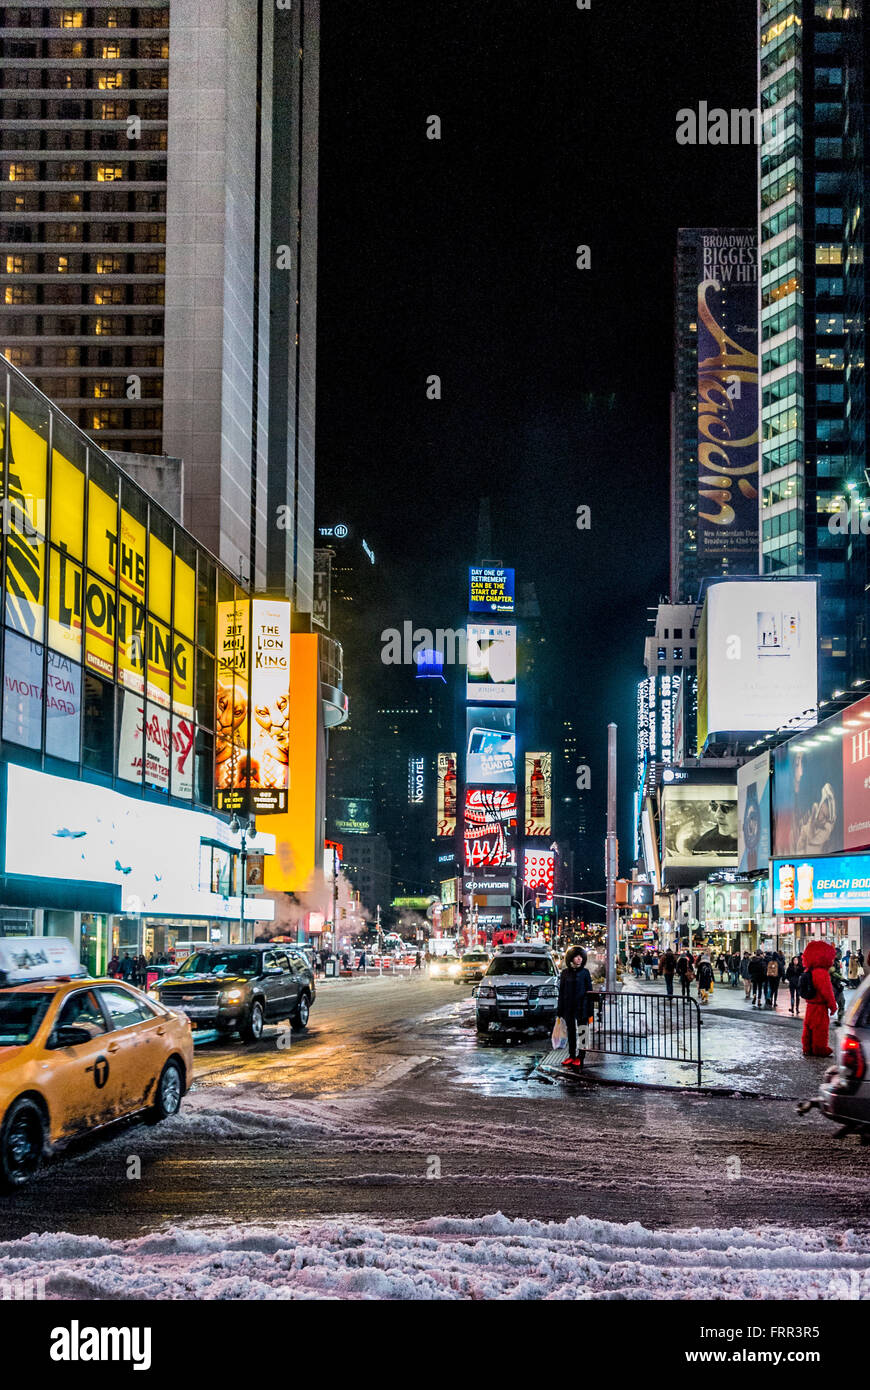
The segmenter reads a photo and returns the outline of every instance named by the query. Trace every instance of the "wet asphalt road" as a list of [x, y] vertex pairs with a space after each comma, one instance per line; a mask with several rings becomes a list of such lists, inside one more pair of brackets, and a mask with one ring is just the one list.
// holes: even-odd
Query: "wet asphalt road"
[[798, 1118], [793, 1103], [545, 1082], [534, 1073], [547, 1041], [527, 1040], [508, 1046], [479, 1042], [470, 1021], [469, 989], [436, 980], [335, 981], [321, 988], [307, 1033], [281, 1048], [276, 1028], [256, 1046], [208, 1044], [197, 1049], [196, 1082], [179, 1118], [154, 1129], [135, 1123], [90, 1141], [51, 1165], [28, 1190], [0, 1201], [0, 1231], [7, 1240], [40, 1231], [65, 1231], [117, 1238], [141, 1234], [180, 1221], [264, 1222], [330, 1216], [420, 1219], [435, 1215], [477, 1216], [493, 1212], [556, 1220], [579, 1214], [656, 1226], [803, 1225], [842, 1220], [845, 1225], [867, 1226], [870, 1149], [852, 1138], [837, 1143], [832, 1125], [816, 1114]]

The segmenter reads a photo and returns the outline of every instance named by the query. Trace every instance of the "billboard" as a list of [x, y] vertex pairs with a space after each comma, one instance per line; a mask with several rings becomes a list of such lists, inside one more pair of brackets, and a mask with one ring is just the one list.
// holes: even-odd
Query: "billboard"
[[770, 755], [766, 752], [739, 768], [737, 774], [738, 802], [738, 869], [748, 872], [767, 868], [770, 857]]
[[697, 300], [698, 444], [697, 551], [701, 574], [721, 572], [724, 566], [732, 574], [757, 574], [759, 533], [758, 516], [759, 431], [757, 275], [758, 254], [756, 233], [748, 231], [700, 232]]
[[750, 889], [706, 884], [704, 891], [704, 920], [708, 922], [735, 919], [747, 919], [751, 916]]
[[466, 790], [464, 825], [465, 863], [467, 868], [491, 867], [498, 868], [516, 865], [517, 805], [517, 794], [515, 790], [503, 790], [499, 788], [477, 788]]
[[704, 868], [736, 866], [738, 851], [738, 811], [737, 790], [735, 785], [702, 782], [665, 784], [662, 789], [664, 868]]
[[511, 625], [469, 624], [467, 628], [467, 670], [466, 697], [468, 701], [495, 702], [515, 702], [517, 682], [516, 647], [516, 627]]
[[820, 858], [795, 858], [783, 861], [775, 860], [773, 865], [774, 891], [773, 909], [775, 913], [801, 914], [836, 913], [870, 913], [870, 854]]
[[525, 834], [530, 837], [551, 835], [552, 809], [552, 755], [548, 752], [531, 752], [525, 754]]
[[466, 709], [466, 785], [471, 786], [479, 785], [510, 786], [516, 785], [516, 714], [513, 708], [487, 708], [474, 706]]
[[554, 851], [527, 847], [524, 852], [524, 885], [528, 892], [540, 897], [544, 903], [549, 904], [553, 902], [554, 886], [555, 856]]
[[291, 637], [290, 692], [290, 724], [293, 734], [290, 744], [290, 784], [294, 793], [289, 798], [286, 812], [275, 816], [270, 822], [270, 831], [276, 836], [277, 848], [275, 856], [265, 860], [265, 883], [267, 891], [300, 893], [316, 887], [316, 875], [322, 872], [325, 807], [323, 800], [326, 754], [321, 705], [319, 639], [316, 633], [293, 633]]
[[437, 788], [436, 797], [437, 837], [446, 838], [455, 835], [457, 824], [457, 754], [454, 752], [437, 754]]
[[831, 854], [870, 847], [870, 695], [812, 729], [774, 750], [774, 850], [776, 857]]
[[[5, 814], [6, 873], [61, 880], [68, 884], [105, 884], [117, 887], [119, 910], [131, 913], [238, 920], [242, 904], [230, 880], [230, 849], [239, 850], [239, 840], [217, 816], [126, 795], [101, 786], [9, 765]], [[267, 901], [246, 904], [246, 919], [273, 920], [275, 904]], [[259, 847], [269, 859], [275, 852], [275, 837], [258, 831]]]
[[328, 549], [315, 549], [314, 554], [312, 620], [329, 632], [331, 622], [331, 567], [333, 552]]
[[283, 813], [287, 808], [289, 770], [290, 602], [279, 598], [219, 602], [217, 616], [217, 676], [215, 765], [217, 808], [229, 812], [265, 814]]
[[425, 798], [425, 757], [413, 755], [408, 758], [408, 802], [412, 805], [423, 805]]
[[335, 799], [335, 809], [330, 822], [336, 834], [341, 835], [371, 834], [373, 826], [373, 803], [370, 799], [340, 798]]
[[752, 581], [726, 581], [710, 584], [706, 595], [698, 645], [699, 674], [698, 753], [711, 735], [766, 733], [777, 730], [793, 718], [817, 706], [817, 593], [815, 579], [782, 580], [761, 579]]
[[515, 612], [515, 572], [513, 568], [476, 567], [472, 566], [469, 573], [469, 613], [508, 614]]

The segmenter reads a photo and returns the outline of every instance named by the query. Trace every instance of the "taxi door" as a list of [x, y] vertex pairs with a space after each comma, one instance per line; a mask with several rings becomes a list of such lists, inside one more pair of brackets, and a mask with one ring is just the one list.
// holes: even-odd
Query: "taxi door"
[[[120, 1049], [110, 1033], [102, 1010], [93, 989], [82, 989], [65, 995], [60, 1004], [41, 1063], [51, 1120], [52, 1139], [67, 1138], [99, 1126], [118, 1117], [120, 1097]], [[63, 1028], [75, 1028], [89, 1034], [89, 1039], [62, 1046]]]
[[99, 986], [97, 991], [108, 1015], [111, 1030], [109, 1036], [119, 1047], [119, 1113], [127, 1114], [142, 1108], [151, 1099], [169, 1047], [167, 1021], [164, 1016], [154, 1014], [146, 1002], [129, 989], [119, 984]]

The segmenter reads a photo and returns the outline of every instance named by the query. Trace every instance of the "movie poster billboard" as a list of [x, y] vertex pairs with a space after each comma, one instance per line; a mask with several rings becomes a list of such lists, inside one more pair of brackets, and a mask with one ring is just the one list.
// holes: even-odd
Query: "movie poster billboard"
[[436, 833], [438, 838], [447, 838], [455, 835], [457, 824], [457, 754], [453, 752], [437, 754]]
[[516, 865], [517, 806], [517, 791], [498, 788], [475, 788], [466, 790], [464, 824], [465, 864], [467, 868], [492, 867], [497, 868]]
[[540, 898], [543, 905], [550, 905], [553, 901], [554, 887], [555, 857], [554, 850], [526, 847], [524, 851], [524, 884], [527, 892]]
[[738, 867], [740, 871], [749, 872], [768, 868], [770, 856], [770, 752], [765, 752], [739, 768], [737, 774], [738, 804]]
[[517, 700], [516, 627], [512, 625], [492, 624], [467, 624], [467, 700], [488, 703], [512, 703]]
[[248, 814], [271, 814], [286, 812], [289, 785], [290, 635], [290, 602], [278, 599], [257, 599], [219, 603], [217, 617], [216, 773], [215, 780], [218, 810]]
[[724, 562], [730, 574], [757, 574], [759, 533], [758, 524], [759, 416], [757, 295], [758, 255], [756, 232], [748, 230], [700, 232], [697, 303], [698, 419], [698, 557], [701, 573], [721, 572]]
[[774, 750], [774, 850], [776, 857], [835, 854], [870, 847], [870, 695], [830, 719]]
[[372, 833], [374, 823], [373, 802], [369, 799], [348, 798], [338, 797], [334, 803], [335, 809], [331, 819], [335, 832], [340, 835], [366, 835]]
[[475, 566], [470, 568], [469, 581], [469, 612], [473, 614], [479, 613], [492, 614], [509, 614], [514, 612], [515, 604], [515, 572], [513, 568], [502, 568]]
[[552, 832], [552, 755], [548, 752], [530, 752], [525, 754], [525, 832], [527, 837], [542, 836], [550, 836]]
[[514, 708], [489, 708], [474, 706], [466, 709], [466, 786], [487, 785], [510, 787], [516, 785], [516, 713]]
[[695, 868], [736, 867], [738, 855], [738, 808], [737, 789], [735, 785], [702, 782], [693, 783], [665, 784], [662, 789], [662, 802], [664, 861], [665, 872], [671, 868]]

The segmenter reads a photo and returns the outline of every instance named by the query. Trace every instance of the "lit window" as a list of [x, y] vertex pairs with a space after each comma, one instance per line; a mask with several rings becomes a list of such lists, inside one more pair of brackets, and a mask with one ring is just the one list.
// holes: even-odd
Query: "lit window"
[[96, 258], [96, 273], [101, 274], [112, 274], [119, 273], [121, 269], [121, 264], [120, 257], [105, 255], [101, 255]]
[[120, 43], [116, 41], [109, 43], [104, 43], [102, 47], [102, 60], [111, 60], [120, 59], [121, 56]]
[[75, 10], [65, 10], [61, 12], [60, 28], [78, 28], [83, 27], [83, 11]]
[[35, 292], [32, 287], [23, 285], [11, 285], [5, 287], [5, 303], [9, 305], [16, 305], [31, 304], [35, 302]]
[[816, 247], [816, 264], [842, 264], [842, 249], [841, 245], [835, 244], [827, 244], [819, 243]]
[[33, 181], [37, 179], [36, 166], [22, 163], [11, 163], [9, 167], [9, 181]]
[[98, 165], [97, 168], [97, 181], [102, 182], [111, 182], [119, 180], [123, 178], [123, 170], [121, 166]]
[[100, 398], [111, 397], [112, 394], [111, 383], [108, 379], [97, 380], [93, 384], [93, 394], [95, 398]]
[[118, 27], [118, 22], [117, 13], [114, 11], [109, 11], [106, 18], [106, 27]]
[[108, 285], [94, 289], [94, 295], [93, 300], [94, 304], [99, 305], [122, 304], [124, 301], [124, 286]]
[[122, 88], [124, 84], [123, 74], [120, 70], [115, 72], [101, 73], [98, 76], [98, 90], [113, 90]]
[[24, 273], [25, 265], [23, 256], [7, 255], [6, 260], [6, 272], [9, 274], [19, 274]]

